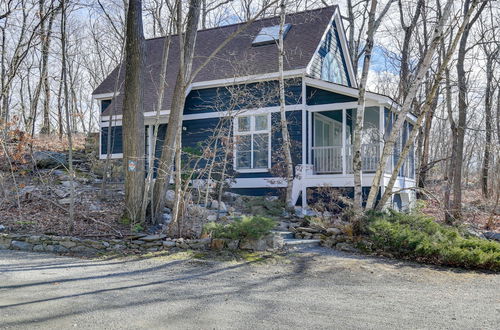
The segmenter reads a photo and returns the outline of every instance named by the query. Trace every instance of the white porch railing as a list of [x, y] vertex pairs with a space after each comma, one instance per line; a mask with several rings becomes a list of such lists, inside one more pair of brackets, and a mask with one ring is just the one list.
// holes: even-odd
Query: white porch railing
[[[314, 172], [318, 174], [335, 173], [343, 173], [343, 157], [345, 156], [346, 173], [352, 173], [352, 157], [353, 153], [351, 145], [347, 145], [344, 153], [342, 146], [334, 146], [314, 147], [312, 148], [314, 156]], [[380, 144], [362, 144], [362, 170], [365, 172], [376, 172], [380, 158]]]
[[313, 147], [314, 159], [314, 171], [319, 174], [324, 173], [342, 173], [343, 166], [342, 165], [342, 146], [324, 146], [320, 147]]

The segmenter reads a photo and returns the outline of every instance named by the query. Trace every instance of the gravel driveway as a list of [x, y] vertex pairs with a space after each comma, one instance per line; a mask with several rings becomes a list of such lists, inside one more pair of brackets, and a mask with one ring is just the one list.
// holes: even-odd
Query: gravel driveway
[[93, 329], [158, 328], [181, 329], [283, 329], [293, 328], [322, 329], [354, 328], [379, 329], [395, 328], [498, 329], [500, 322], [500, 275], [421, 266], [416, 264], [349, 254], [319, 248], [260, 263], [244, 263], [194, 260], [180, 256], [137, 259], [86, 260], [52, 255], [0, 250], [0, 328], [29, 329], [33, 328], [54, 329], [82, 328]]

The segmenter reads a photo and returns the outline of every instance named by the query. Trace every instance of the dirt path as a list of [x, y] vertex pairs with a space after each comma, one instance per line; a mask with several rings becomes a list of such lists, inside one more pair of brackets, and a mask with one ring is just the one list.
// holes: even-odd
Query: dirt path
[[136, 260], [118, 258], [106, 261], [86, 260], [50, 255], [0, 250], [0, 328], [40, 328], [49, 329], [72, 328], [102, 329], [131, 328], [213, 329], [228, 328], [252, 329], [287, 328], [329, 329], [336, 328], [397, 328], [496, 329], [500, 323], [500, 275], [461, 271], [445, 268], [433, 268], [407, 263], [347, 254], [324, 249], [316, 249], [271, 260], [264, 263], [245, 263], [202, 261], [190, 259], [182, 255]]

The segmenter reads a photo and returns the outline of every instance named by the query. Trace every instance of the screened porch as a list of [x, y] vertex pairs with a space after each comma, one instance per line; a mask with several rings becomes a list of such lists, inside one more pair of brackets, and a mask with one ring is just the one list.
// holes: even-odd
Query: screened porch
[[[353, 173], [352, 167], [354, 127], [356, 118], [356, 109], [340, 109], [342, 110], [322, 111], [313, 112], [311, 117], [312, 141], [310, 151], [310, 155], [313, 165], [314, 174], [349, 174]], [[383, 147], [383, 142], [384, 130], [379, 129], [384, 126], [384, 108], [374, 106], [365, 108], [364, 122], [364, 126], [362, 134], [362, 170], [366, 173], [372, 173], [376, 171], [379, 163], [381, 151]]]

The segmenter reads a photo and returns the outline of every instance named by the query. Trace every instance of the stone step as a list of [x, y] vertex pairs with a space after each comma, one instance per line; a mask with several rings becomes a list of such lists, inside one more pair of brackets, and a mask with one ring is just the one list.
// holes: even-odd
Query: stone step
[[300, 248], [311, 247], [315, 247], [320, 245], [320, 240], [316, 239], [285, 239], [284, 241], [284, 245], [290, 248]]
[[284, 239], [292, 239], [294, 238], [294, 234], [292, 232], [288, 231], [282, 231], [276, 230], [271, 232], [275, 234], [280, 236]]

